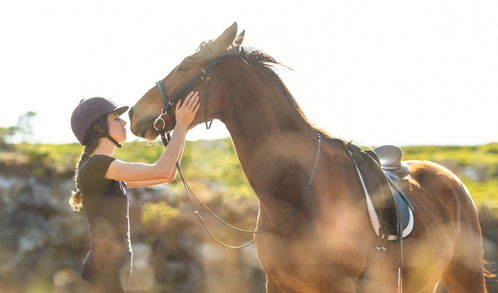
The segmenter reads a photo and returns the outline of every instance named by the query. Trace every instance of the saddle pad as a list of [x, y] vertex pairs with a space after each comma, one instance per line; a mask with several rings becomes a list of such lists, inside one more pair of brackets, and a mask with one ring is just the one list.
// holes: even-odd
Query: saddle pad
[[354, 144], [348, 144], [346, 147], [354, 163], [360, 184], [366, 200], [370, 221], [375, 232], [379, 236], [379, 231], [382, 225], [388, 232], [388, 240], [397, 240], [398, 213], [399, 215], [402, 239], [406, 237], [413, 231], [415, 221], [413, 211], [413, 206], [399, 185], [399, 179], [394, 172], [387, 171], [383, 171], [374, 152], [367, 152], [362, 150]]

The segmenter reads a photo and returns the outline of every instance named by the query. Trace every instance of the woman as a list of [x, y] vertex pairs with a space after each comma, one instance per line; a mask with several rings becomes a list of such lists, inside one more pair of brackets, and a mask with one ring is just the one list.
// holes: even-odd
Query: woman
[[125, 121], [119, 118], [129, 107], [118, 107], [107, 99], [98, 97], [84, 100], [74, 109], [71, 119], [71, 125], [74, 133], [78, 140], [85, 148], [76, 167], [74, 179], [76, 188], [69, 202], [73, 210], [79, 211], [83, 206], [90, 226], [90, 250], [85, 259], [81, 277], [91, 284], [92, 292], [103, 292], [107, 293], [124, 292], [125, 285], [131, 273], [132, 257], [129, 228], [128, 205], [126, 189], [149, 186], [172, 181], [176, 177], [175, 163], [181, 158], [186, 134], [199, 108], [199, 97], [197, 92], [191, 92], [183, 102], [178, 102], [175, 108], [176, 125], [170, 143], [156, 163], [152, 164], [126, 162], [118, 160], [113, 157], [116, 146], [121, 147], [120, 143], [126, 141]]

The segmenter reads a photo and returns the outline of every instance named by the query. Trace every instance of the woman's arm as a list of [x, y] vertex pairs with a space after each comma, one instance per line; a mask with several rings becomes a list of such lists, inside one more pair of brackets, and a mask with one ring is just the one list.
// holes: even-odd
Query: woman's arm
[[[161, 184], [165, 183], [169, 183], [174, 181], [176, 177], [177, 172], [177, 168], [175, 167], [170, 175], [165, 179], [154, 180], [146, 181], [141, 181], [127, 182], [127, 187], [130, 188], [138, 188], [152, 186]], [[185, 143], [184, 145], [183, 143], [181, 148], [178, 162], [180, 162], [183, 154]]]
[[[169, 182], [173, 182], [175, 180], [177, 172], [176, 164], [175, 163], [175, 168], [173, 168], [172, 172], [168, 175]], [[184, 147], [185, 144], [182, 144], [180, 151], [178, 163], [180, 163], [183, 155]]]
[[110, 165], [105, 175], [106, 178], [126, 182], [133, 182], [157, 180], [171, 180], [175, 177], [171, 177], [175, 174], [175, 163], [179, 160], [183, 147], [187, 130], [189, 126], [192, 122], [199, 108], [199, 97], [197, 92], [189, 94], [183, 103], [178, 102], [175, 109], [176, 125], [171, 139], [167, 147], [159, 159], [153, 164], [126, 162], [118, 160], [114, 160]]
[[[173, 168], [173, 170], [169, 177], [170, 179], [169, 183], [170, 182], [173, 182], [175, 180], [177, 172], [177, 168]], [[185, 144], [182, 144], [182, 146], [180, 152], [178, 163], [180, 163], [183, 156], [184, 148]], [[196, 125], [190, 125], [187, 130], [188, 131], [194, 127]]]
[[184, 128], [178, 126], [175, 130], [171, 139], [167, 147], [159, 159], [153, 164], [119, 161], [121, 160], [114, 160], [110, 165], [105, 175], [106, 178], [126, 182], [145, 181], [165, 179], [168, 180], [172, 173], [179, 156], [181, 148], [184, 142], [186, 131]]
[[127, 182], [127, 187], [130, 188], [139, 188], [157, 185], [171, 182], [169, 179], [162, 179], [158, 180], [143, 181]]

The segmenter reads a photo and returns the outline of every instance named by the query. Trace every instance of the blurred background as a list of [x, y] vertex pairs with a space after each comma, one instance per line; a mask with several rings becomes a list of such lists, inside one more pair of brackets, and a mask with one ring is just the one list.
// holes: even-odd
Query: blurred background
[[[26, 142], [9, 143], [10, 138], [17, 135], [30, 137], [30, 119], [35, 113], [26, 113], [20, 120], [20, 124], [0, 130], [0, 292], [81, 292], [82, 284], [79, 276], [88, 247], [89, 227], [83, 212], [73, 212], [67, 203], [74, 186], [72, 179], [74, 166], [83, 148], [77, 144], [34, 144]], [[129, 292], [264, 292], [264, 275], [260, 269], [254, 245], [237, 251], [221, 247], [203, 230], [185, 196], [183, 186], [179, 179], [174, 183], [139, 189], [129, 189], [131, 237], [134, 254], [133, 273], [128, 285]], [[229, 138], [220, 139], [188, 141], [182, 161], [182, 167], [191, 187], [200, 199], [230, 223], [249, 229], [254, 228], [258, 209], [257, 200], [243, 173]], [[442, 164], [457, 174], [467, 185], [479, 210], [484, 239], [484, 253], [488, 270], [496, 272], [498, 256], [498, 142], [473, 146], [403, 146], [405, 159], [428, 159]], [[162, 145], [158, 142], [127, 142], [115, 153], [118, 159], [153, 163], [162, 153]], [[251, 235], [233, 232], [204, 212], [203, 216], [215, 234], [224, 241], [234, 245], [251, 240]], [[490, 292], [498, 292], [497, 279], [487, 279]]]
[[[498, 2], [493, 0], [349, 1], [224, 1], [208, 2], [148, 0], [144, 1], [108, 0], [69, 1], [57, 0], [0, 1], [0, 80], [0, 292], [80, 292], [79, 274], [88, 246], [88, 226], [84, 214], [71, 211], [67, 202], [73, 187], [72, 174], [82, 149], [76, 142], [69, 125], [70, 113], [81, 99], [102, 95], [121, 105], [133, 105], [141, 96], [185, 57], [193, 53], [201, 42], [215, 38], [235, 20], [246, 33], [243, 45], [260, 49], [292, 69], [274, 67], [312, 123], [333, 135], [366, 146], [401, 144], [406, 159], [432, 160], [445, 166], [457, 174], [468, 187], [479, 210], [484, 239], [484, 250], [489, 270], [496, 270], [498, 235], [498, 92]], [[128, 289], [132, 292], [264, 292], [264, 279], [253, 246], [237, 251], [221, 248], [207, 236], [186, 201], [181, 182], [129, 191], [134, 270]], [[190, 131], [182, 164], [186, 176], [199, 197], [230, 222], [249, 229], [254, 227], [257, 214], [257, 200], [242, 171], [225, 126], [216, 121], [210, 131], [199, 126]], [[144, 142], [129, 135], [129, 141], [115, 155], [122, 160], [154, 162], [163, 149], [157, 142]], [[206, 220], [220, 238], [235, 245], [249, 240], [250, 236], [233, 233], [206, 215]], [[489, 292], [498, 292], [497, 280], [489, 279]]]

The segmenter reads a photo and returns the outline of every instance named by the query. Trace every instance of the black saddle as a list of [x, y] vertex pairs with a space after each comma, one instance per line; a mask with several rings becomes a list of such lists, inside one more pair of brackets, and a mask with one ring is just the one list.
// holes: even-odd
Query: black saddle
[[379, 237], [379, 239], [392, 241], [409, 236], [413, 230], [415, 222], [413, 205], [401, 186], [401, 182], [409, 178], [409, 169], [407, 165], [401, 161], [402, 153], [400, 147], [388, 145], [376, 148], [372, 151], [364, 150], [353, 144], [347, 144], [346, 148], [352, 159], [355, 165], [360, 185], [366, 200], [372, 226]]

